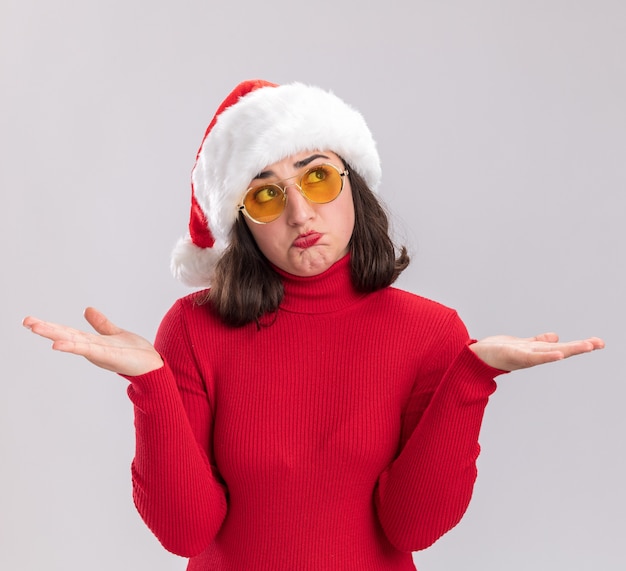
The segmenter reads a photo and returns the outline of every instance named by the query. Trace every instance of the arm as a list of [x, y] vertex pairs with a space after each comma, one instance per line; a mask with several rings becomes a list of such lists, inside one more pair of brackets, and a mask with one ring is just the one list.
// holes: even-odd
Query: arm
[[[167, 549], [182, 556], [193, 556], [205, 550], [217, 532], [226, 513], [225, 491], [213, 474], [209, 459], [211, 417], [208, 397], [194, 361], [179, 313], [180, 302], [164, 318], [157, 337], [157, 350], [146, 340], [113, 324], [99, 311], [88, 307], [84, 316], [97, 333], [89, 333], [30, 317], [24, 318], [23, 325], [34, 333], [51, 340], [53, 349], [82, 356], [99, 367], [121, 374], [131, 382], [128, 393], [135, 406], [136, 454], [132, 467], [134, 501], [144, 520]], [[161, 353], [169, 361], [165, 365]]]
[[502, 372], [487, 365], [475, 356], [467, 346], [469, 341], [466, 329], [455, 313], [434, 352], [436, 357], [420, 373], [410, 400], [407, 415], [411, 430], [398, 457], [380, 476], [375, 498], [379, 519], [388, 538], [399, 550], [415, 551], [427, 548], [460, 521], [470, 501], [477, 472], [475, 463], [479, 453], [478, 438], [484, 411], [489, 395], [496, 389], [493, 377]]
[[489, 396], [495, 389], [494, 377], [502, 373], [562, 359], [604, 347], [604, 342], [597, 338], [560, 343], [557, 335], [550, 333], [531, 338], [497, 336], [470, 343], [464, 325], [457, 319], [451, 323], [445, 339], [436, 350], [438, 357], [417, 382], [410, 400], [405, 419], [401, 453], [380, 477], [375, 499], [380, 520], [390, 541], [400, 549], [412, 551], [426, 548], [458, 523], [469, 505], [477, 473], [476, 462], [480, 449], [478, 439], [484, 411]]
[[165, 317], [159, 329], [155, 345], [164, 357], [166, 364], [162, 369], [140, 377], [128, 378], [131, 382], [128, 391], [135, 408], [136, 454], [132, 465], [133, 495], [136, 506], [143, 519], [167, 550], [189, 558], [204, 551], [213, 540], [221, 525], [227, 510], [225, 490], [218, 478], [211, 461], [212, 411], [204, 380], [199, 373], [184, 324], [181, 305], [179, 301]]

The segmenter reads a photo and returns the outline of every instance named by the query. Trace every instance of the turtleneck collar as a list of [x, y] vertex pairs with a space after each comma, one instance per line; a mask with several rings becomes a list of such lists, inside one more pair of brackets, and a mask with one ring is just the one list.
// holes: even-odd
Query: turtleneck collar
[[285, 272], [278, 268], [274, 267], [283, 280], [285, 296], [280, 306], [280, 310], [297, 313], [327, 313], [336, 311], [351, 305], [366, 295], [355, 290], [351, 282], [350, 255], [347, 254], [328, 269], [319, 275], [307, 277], [296, 276]]

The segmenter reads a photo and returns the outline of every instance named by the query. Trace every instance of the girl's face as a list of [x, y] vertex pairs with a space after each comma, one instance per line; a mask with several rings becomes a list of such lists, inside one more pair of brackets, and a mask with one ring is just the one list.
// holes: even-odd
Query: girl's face
[[308, 151], [295, 154], [268, 166], [250, 182], [250, 187], [268, 183], [277, 183], [285, 189], [287, 199], [283, 213], [277, 219], [265, 224], [258, 224], [245, 217], [244, 218], [259, 248], [269, 261], [282, 270], [296, 276], [314, 276], [325, 271], [348, 252], [348, 246], [354, 227], [354, 208], [351, 188], [348, 175], [343, 177], [344, 184], [343, 189], [337, 198], [330, 202], [322, 204], [313, 203], [304, 196], [296, 185], [304, 172], [311, 167], [330, 163], [343, 172], [345, 168], [340, 158], [335, 153], [328, 151]]

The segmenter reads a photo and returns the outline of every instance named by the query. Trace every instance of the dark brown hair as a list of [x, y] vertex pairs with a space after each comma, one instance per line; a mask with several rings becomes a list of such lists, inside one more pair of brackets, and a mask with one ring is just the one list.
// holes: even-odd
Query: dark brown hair
[[[212, 286], [203, 302], [210, 302], [221, 319], [228, 325], [239, 326], [258, 321], [265, 315], [271, 314], [278, 309], [284, 294], [282, 280], [259, 249], [241, 213], [232, 228], [230, 244], [216, 265]], [[359, 174], [349, 169], [355, 213], [355, 225], [349, 245], [352, 283], [358, 291], [366, 293], [376, 291], [392, 284], [409, 264], [410, 260], [404, 245], [396, 257], [396, 249], [389, 235], [389, 224], [387, 215], [379, 201]]]

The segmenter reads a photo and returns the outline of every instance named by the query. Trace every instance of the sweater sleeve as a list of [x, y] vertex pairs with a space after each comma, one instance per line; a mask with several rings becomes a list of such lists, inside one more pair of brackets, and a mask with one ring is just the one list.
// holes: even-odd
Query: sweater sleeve
[[184, 322], [180, 300], [168, 313], [161, 323], [155, 344], [165, 361], [164, 368], [136, 377], [126, 377], [131, 383], [128, 389], [129, 396], [134, 405], [136, 440], [136, 451], [132, 466], [133, 498], [140, 515], [166, 549], [178, 555], [192, 557], [204, 551], [213, 540], [225, 516], [227, 507], [225, 490], [211, 462], [211, 446], [212, 409], [205, 382], [198, 370]]
[[405, 432], [409, 431], [403, 438], [403, 445], [399, 454], [389, 467], [381, 474], [375, 494], [375, 501], [380, 522], [390, 542], [401, 551], [415, 551], [427, 548], [459, 522], [469, 505], [477, 473], [476, 462], [480, 450], [478, 439], [484, 411], [489, 396], [496, 388], [493, 378], [502, 372], [487, 365], [470, 350], [467, 331], [455, 312], [443, 340], [438, 341], [440, 346], [431, 350], [435, 356], [415, 384], [405, 416]]

